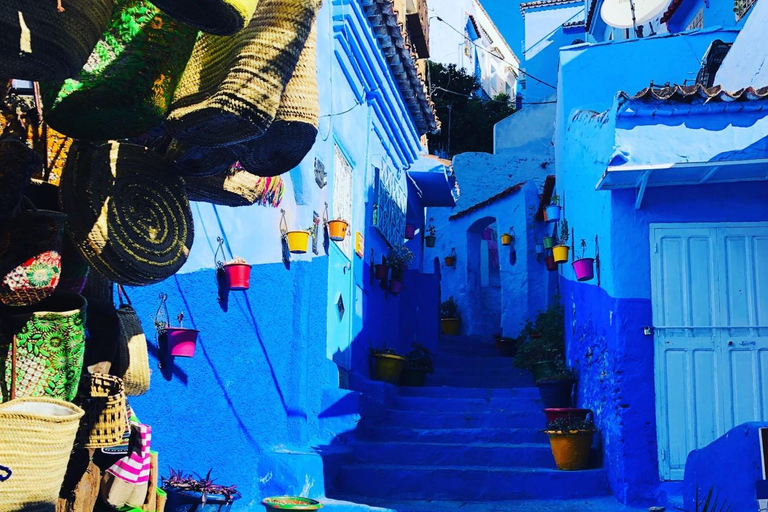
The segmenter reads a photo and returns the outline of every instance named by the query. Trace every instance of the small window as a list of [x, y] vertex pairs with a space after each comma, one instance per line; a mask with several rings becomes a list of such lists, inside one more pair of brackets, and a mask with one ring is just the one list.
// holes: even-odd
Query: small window
[[704, 11], [703, 6], [696, 15], [687, 26], [686, 30], [691, 30], [700, 29], [704, 28]]

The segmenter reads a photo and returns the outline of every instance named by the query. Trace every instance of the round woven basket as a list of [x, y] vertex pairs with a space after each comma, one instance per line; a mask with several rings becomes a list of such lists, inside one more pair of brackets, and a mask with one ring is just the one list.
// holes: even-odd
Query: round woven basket
[[259, 137], [267, 131], [277, 112], [282, 94], [293, 73], [308, 36], [321, 0], [261, 0], [254, 16], [244, 30], [230, 37], [221, 37], [204, 34], [198, 39], [189, 62], [176, 91], [167, 123], [168, 128], [177, 139], [202, 146], [213, 147], [239, 143]]
[[188, 195], [190, 200], [235, 207], [256, 204], [275, 207], [279, 206], [283, 196], [285, 186], [282, 178], [265, 178], [257, 176], [244, 170], [239, 164], [235, 164], [225, 173], [213, 176], [195, 177], [189, 177], [185, 179]]
[[63, 10], [58, 10], [56, 1], [3, 0], [0, 4], [0, 76], [36, 81], [59, 80], [76, 75], [84, 65], [107, 24], [115, 0], [66, 0], [62, 2]]
[[0, 482], [0, 511], [53, 512], [66, 471], [80, 419], [85, 411], [70, 403], [47, 398], [30, 397], [14, 400], [0, 405], [0, 463], [10, 474], [6, 481]]
[[127, 404], [125, 391], [122, 379], [112, 375], [95, 373], [90, 376], [90, 396], [85, 399], [83, 406], [85, 414], [78, 436], [78, 446], [82, 448], [101, 448], [118, 446], [123, 443], [123, 436], [129, 427], [129, 419], [127, 413]]
[[174, 140], [170, 145], [165, 156], [172, 164], [178, 173], [185, 177], [198, 176], [206, 176], [225, 173], [233, 163], [237, 162], [239, 153], [243, 151], [243, 145], [237, 144], [216, 148], [210, 148], [193, 145]]
[[60, 84], [41, 85], [41, 90], [44, 100], [46, 121], [51, 127], [71, 137], [88, 140], [103, 140], [129, 138], [142, 134], [161, 124], [167, 114], [174, 91], [189, 58], [197, 35], [196, 30], [170, 17], [146, 0], [119, 0], [107, 28], [84, 67], [77, 76]]
[[243, 29], [254, 13], [259, 0], [198, 0], [194, 2], [187, 0], [154, 0], [154, 4], [167, 13], [177, 19], [208, 33], [220, 35], [231, 35]]
[[182, 179], [171, 174], [162, 158], [141, 146], [114, 141], [96, 146], [86, 145], [73, 146], [61, 181], [60, 198], [63, 210], [68, 213], [67, 226], [71, 238], [91, 267], [113, 282], [130, 285], [146, 285], [164, 280], [178, 271], [187, 259], [193, 240], [193, 221]]
[[314, 25], [301, 54], [294, 73], [288, 83], [282, 96], [274, 121], [263, 136], [247, 144], [247, 150], [240, 155], [240, 161], [245, 169], [259, 176], [275, 176], [286, 172], [297, 166], [310, 151], [316, 139], [319, 116], [319, 99], [316, 70], [316, 29]]

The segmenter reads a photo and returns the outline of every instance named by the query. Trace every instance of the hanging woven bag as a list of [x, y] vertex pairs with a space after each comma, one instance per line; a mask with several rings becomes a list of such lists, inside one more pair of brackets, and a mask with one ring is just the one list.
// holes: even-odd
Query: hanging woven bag
[[195, 29], [173, 19], [146, 0], [118, 0], [107, 30], [94, 49], [84, 68], [73, 78], [57, 84], [42, 87], [46, 122], [57, 131], [77, 139], [94, 140], [122, 139], [138, 136], [161, 124], [166, 116], [176, 85], [190, 56], [197, 34]]
[[224, 173], [213, 176], [189, 177], [184, 180], [190, 200], [233, 207], [257, 204], [265, 206], [278, 207], [283, 199], [285, 184], [281, 177], [263, 178], [246, 171], [236, 162]]
[[73, 293], [59, 292], [37, 304], [14, 309], [12, 313], [4, 318], [0, 338], [1, 344], [9, 347], [4, 364], [4, 377], [7, 394], [3, 400], [33, 396], [41, 396], [70, 401], [76, 396], [84, 361], [85, 341], [85, 314], [87, 303], [83, 297]]
[[154, 0], [154, 4], [167, 13], [177, 19], [208, 33], [219, 35], [231, 35], [242, 30], [254, 14], [258, 0], [197, 0], [193, 2], [189, 0]]
[[129, 427], [126, 397], [122, 379], [109, 374], [93, 373], [90, 377], [89, 395], [84, 399], [82, 404], [85, 414], [78, 435], [77, 445], [81, 448], [104, 448], [118, 446], [123, 444], [123, 436]]
[[0, 4], [0, 76], [26, 80], [58, 80], [73, 76], [82, 68], [106, 26], [115, 0], [60, 0], [56, 1], [4, 0]]
[[68, 402], [46, 398], [30, 398], [14, 400], [0, 405], [0, 511], [54, 512], [60, 489], [62, 485], [80, 420], [84, 413], [82, 409]]
[[17, 115], [8, 104], [1, 103], [0, 108], [2, 131], [0, 138], [0, 219], [9, 216], [19, 209], [24, 191], [33, 175], [42, 169], [43, 160], [36, 152], [25, 143], [25, 131], [21, 124]]
[[114, 141], [96, 146], [78, 143], [70, 155], [61, 181], [60, 198], [63, 210], [68, 214], [67, 229], [73, 241], [92, 268], [115, 283], [138, 286], [159, 282], [176, 273], [186, 261], [193, 241], [193, 220], [182, 179], [171, 173], [167, 164], [162, 158], [142, 146]]
[[283, 93], [274, 121], [263, 136], [247, 143], [245, 152], [239, 155], [241, 164], [250, 172], [259, 176], [276, 176], [289, 171], [298, 165], [310, 151], [315, 142], [319, 118], [319, 99], [316, 70], [316, 29], [314, 25], [294, 72]]
[[124, 383], [126, 394], [130, 396], [139, 396], [145, 394], [150, 389], [150, 371], [149, 367], [147, 341], [140, 321], [123, 286], [117, 285], [118, 295], [120, 305], [117, 311], [120, 333], [119, 345], [120, 349], [126, 352], [127, 368], [122, 378]]
[[174, 139], [170, 144], [165, 154], [166, 159], [171, 163], [176, 171], [185, 178], [190, 177], [209, 176], [225, 173], [234, 162], [238, 161], [238, 155], [242, 150], [245, 144], [236, 144], [228, 146], [213, 148], [184, 143]]
[[253, 18], [245, 29], [232, 36], [217, 36], [202, 34], [198, 40], [175, 94], [167, 124], [170, 131], [178, 140], [206, 147], [225, 146], [253, 139], [264, 134], [274, 119], [284, 90], [293, 73], [322, 0], [261, 0]]
[[33, 304], [42, 300], [53, 293], [59, 281], [61, 270], [61, 259], [60, 255], [65, 218], [64, 214], [48, 210], [38, 210], [27, 200], [24, 209], [12, 218], [0, 223], [0, 283], [0, 302], [6, 305], [21, 306]]

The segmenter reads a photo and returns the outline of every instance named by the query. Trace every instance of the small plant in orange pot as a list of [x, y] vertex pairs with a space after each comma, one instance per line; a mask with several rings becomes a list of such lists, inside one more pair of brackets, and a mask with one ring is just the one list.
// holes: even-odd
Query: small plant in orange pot
[[444, 258], [445, 264], [448, 267], [456, 268], [457, 255], [456, 254], [455, 248], [452, 248], [450, 255]]
[[442, 302], [440, 306], [441, 330], [444, 335], [456, 336], [460, 334], [461, 328], [461, 316], [458, 310], [458, 306], [452, 295], [447, 300]]
[[346, 220], [340, 219], [331, 220], [327, 222], [327, 227], [329, 236], [331, 240], [339, 242], [339, 241], [343, 241], [346, 237], [348, 229], [348, 223]]
[[505, 233], [501, 235], [501, 244], [504, 246], [508, 246], [512, 244], [515, 238], [513, 234], [511, 233], [514, 233], [514, 228], [510, 228], [510, 231]]
[[592, 420], [580, 419], [574, 416], [567, 416], [558, 419], [548, 424], [544, 432], [548, 435], [554, 459], [558, 469], [569, 471], [586, 469], [589, 464], [592, 441], [597, 430]]

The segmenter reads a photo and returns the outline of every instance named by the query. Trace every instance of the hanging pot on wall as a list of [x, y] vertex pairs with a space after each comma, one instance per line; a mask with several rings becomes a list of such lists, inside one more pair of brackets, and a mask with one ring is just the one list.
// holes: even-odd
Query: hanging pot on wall
[[300, 231], [288, 231], [285, 235], [290, 253], [301, 254], [308, 252], [310, 233], [309, 231], [302, 230]]
[[546, 207], [544, 212], [545, 220], [550, 223], [559, 221], [561, 217], [561, 207], [558, 205], [550, 205]]
[[387, 280], [389, 276], [389, 266], [383, 263], [381, 264], [375, 264], [375, 275], [376, 279], [381, 280]]
[[501, 235], [501, 244], [505, 246], [511, 245], [512, 241], [513, 241], [513, 237], [510, 233], [505, 233]]
[[451, 267], [455, 268], [456, 264], [456, 256], [450, 255], [452, 256], [447, 256], [444, 258], [445, 264], [447, 267]]
[[552, 248], [552, 253], [555, 263], [564, 263], [568, 261], [570, 246], [560, 244]]
[[389, 289], [390, 293], [397, 295], [397, 294], [401, 293], [403, 285], [403, 281], [395, 280], [394, 279], [390, 281], [389, 285]]
[[168, 349], [171, 356], [178, 357], [193, 357], [195, 353], [197, 339], [199, 330], [180, 327], [167, 327], [164, 332], [167, 339]]
[[545, 249], [551, 249], [554, 247], [555, 243], [555, 238], [551, 236], [548, 236], [543, 238], [543, 242], [542, 242], [544, 250]]
[[430, 248], [434, 248], [436, 243], [436, 236], [432, 235], [429, 235], [425, 237], [425, 243], [426, 247]]
[[551, 255], [550, 255], [545, 258], [545, 264], [548, 271], [557, 271], [558, 267], [558, 265], [555, 261], [553, 256]]
[[343, 241], [346, 237], [347, 232], [348, 228], [348, 223], [344, 220], [338, 219], [334, 220], [328, 221], [328, 231], [330, 239], [334, 241]]
[[405, 231], [405, 237], [408, 241], [414, 238], [416, 233], [417, 227], [414, 225], [410, 224], [406, 224]]
[[223, 268], [227, 278], [228, 288], [231, 290], [239, 291], [248, 290], [250, 286], [250, 278], [252, 266], [246, 263], [236, 262], [232, 262], [223, 264]]
[[588, 281], [594, 278], [594, 258], [580, 258], [582, 259], [575, 260], [572, 264], [575, 273], [578, 281], [582, 282], [584, 281]]

